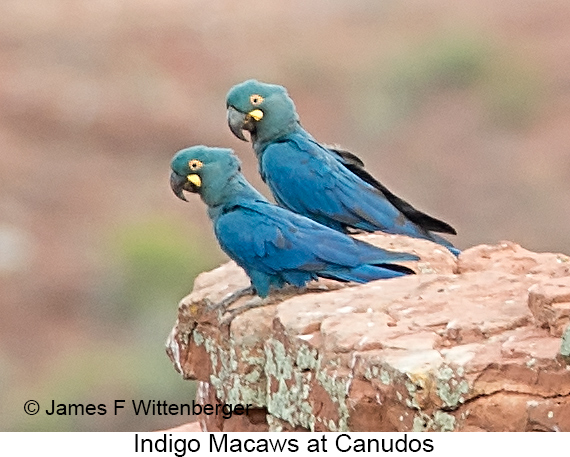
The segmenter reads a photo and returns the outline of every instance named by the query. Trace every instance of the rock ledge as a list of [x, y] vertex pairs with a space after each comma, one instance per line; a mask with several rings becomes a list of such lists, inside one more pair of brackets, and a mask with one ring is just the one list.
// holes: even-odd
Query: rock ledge
[[[184, 378], [200, 381], [198, 399], [202, 403], [252, 404], [254, 409], [248, 416], [200, 416], [201, 429], [209, 431], [453, 431], [570, 431], [570, 257], [560, 254], [530, 252], [511, 242], [473, 247], [463, 252], [458, 259], [431, 242], [378, 234], [361, 237], [367, 241], [388, 248], [417, 253], [422, 260], [412, 265], [418, 275], [355, 286], [320, 280], [302, 293], [274, 295], [275, 304], [249, 311], [237, 317], [229, 327], [221, 324], [220, 315], [205, 312], [205, 305], [249, 284], [244, 272], [232, 262], [197, 277], [193, 292], [180, 302], [177, 323], [169, 339], [167, 352]], [[246, 297], [233, 306], [239, 306], [252, 297]]]

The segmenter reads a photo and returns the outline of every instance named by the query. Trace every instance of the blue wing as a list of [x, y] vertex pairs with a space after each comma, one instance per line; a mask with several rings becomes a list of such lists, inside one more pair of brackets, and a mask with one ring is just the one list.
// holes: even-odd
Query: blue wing
[[364, 164], [359, 157], [348, 151], [333, 147], [326, 146], [326, 149], [334, 155], [343, 165], [360, 178], [381, 192], [390, 202], [409, 219], [416, 224], [428, 231], [446, 233], [456, 235], [457, 233], [453, 227], [447, 223], [418, 210], [408, 203], [393, 193], [366, 171]]
[[450, 243], [413, 222], [388, 199], [384, 193], [362, 179], [348, 168], [339, 154], [316, 143], [310, 136], [299, 133], [295, 133], [278, 142], [272, 143], [265, 148], [261, 157], [260, 170], [263, 178], [271, 189], [277, 202], [281, 205], [339, 231], [345, 231], [348, 226], [367, 231], [380, 230], [387, 233], [400, 234], [432, 240], [450, 247]]
[[370, 245], [318, 224], [311, 220], [266, 202], [253, 202], [247, 201], [219, 217], [215, 224], [215, 232], [222, 248], [237, 263], [245, 269], [258, 293], [262, 296], [267, 294], [271, 286], [280, 287], [286, 282], [300, 287], [319, 276], [348, 281], [366, 282], [375, 279], [398, 276], [405, 273], [405, 268], [390, 264], [391, 262], [417, 260], [417, 255], [390, 252]]

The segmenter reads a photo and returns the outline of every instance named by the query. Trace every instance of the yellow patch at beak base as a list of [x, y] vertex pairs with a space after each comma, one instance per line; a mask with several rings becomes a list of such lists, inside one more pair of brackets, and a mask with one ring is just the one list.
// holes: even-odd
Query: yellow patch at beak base
[[260, 110], [260, 109], [256, 109], [251, 111], [247, 114], [251, 117], [256, 121], [258, 121], [262, 119], [264, 115], [263, 111]]
[[188, 181], [189, 181], [193, 184], [198, 187], [201, 187], [201, 181], [200, 177], [196, 174], [192, 174], [187, 176]]

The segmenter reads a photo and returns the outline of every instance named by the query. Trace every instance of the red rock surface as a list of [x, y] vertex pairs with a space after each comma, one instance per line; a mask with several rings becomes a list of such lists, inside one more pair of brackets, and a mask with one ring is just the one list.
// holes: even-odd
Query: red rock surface
[[[331, 281], [315, 283], [305, 292], [274, 296], [275, 304], [242, 313], [227, 327], [216, 313], [205, 313], [206, 301], [214, 302], [249, 282], [241, 269], [231, 262], [198, 277], [193, 294], [181, 301], [178, 320], [169, 343], [169, 354], [183, 377], [200, 380], [198, 399], [201, 403], [252, 403], [254, 414], [226, 419], [212, 416], [201, 418], [201, 428], [210, 431], [310, 430], [321, 431], [401, 431], [420, 430], [491, 431], [570, 430], [570, 367], [560, 353], [562, 332], [568, 324], [570, 288], [570, 258], [564, 255], [532, 253], [509, 241], [495, 246], [476, 246], [462, 253], [458, 259], [430, 243], [391, 236], [371, 235], [363, 238], [380, 245], [409, 250], [419, 253], [422, 259], [414, 265], [418, 275], [347, 287]], [[252, 297], [246, 297], [234, 306], [239, 306]]]

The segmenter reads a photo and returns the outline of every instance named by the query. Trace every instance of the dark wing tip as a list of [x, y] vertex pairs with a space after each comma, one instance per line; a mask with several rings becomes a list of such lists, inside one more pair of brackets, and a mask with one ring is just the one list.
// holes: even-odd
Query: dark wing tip
[[404, 200], [394, 194], [365, 170], [363, 162], [355, 155], [347, 151], [332, 149], [332, 151], [338, 154], [343, 160], [344, 166], [363, 180], [382, 193], [388, 200], [393, 205], [407, 217], [411, 221], [426, 230], [436, 232], [457, 235], [456, 230], [449, 224], [420, 211]]
[[401, 265], [395, 264], [381, 264], [380, 267], [404, 274], [411, 275], [415, 275], [416, 273], [415, 271], [407, 267]]

